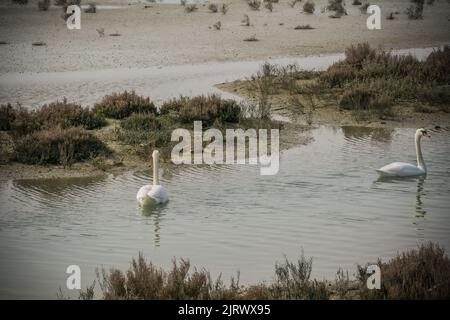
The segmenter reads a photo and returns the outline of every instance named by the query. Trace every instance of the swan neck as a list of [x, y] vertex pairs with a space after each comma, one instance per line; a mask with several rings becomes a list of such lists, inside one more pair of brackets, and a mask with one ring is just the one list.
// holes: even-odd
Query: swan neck
[[426, 171], [426, 168], [422, 153], [421, 146], [421, 138], [420, 136], [416, 136], [415, 138], [415, 142], [417, 159], [417, 163], [418, 167], [424, 169], [422, 170]]
[[155, 154], [154, 156], [153, 154], [153, 185], [159, 185], [159, 155]]

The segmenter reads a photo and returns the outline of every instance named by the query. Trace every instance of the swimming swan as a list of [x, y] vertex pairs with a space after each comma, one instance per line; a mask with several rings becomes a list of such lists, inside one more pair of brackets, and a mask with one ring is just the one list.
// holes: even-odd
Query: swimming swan
[[169, 199], [168, 194], [165, 188], [159, 184], [159, 151], [155, 150], [152, 155], [153, 159], [153, 185], [146, 185], [140, 188], [138, 192], [136, 197], [138, 202], [141, 206], [146, 206], [154, 204], [161, 204], [167, 202]]
[[424, 136], [429, 137], [429, 136], [426, 130], [421, 128], [416, 131], [415, 136], [415, 143], [417, 159], [417, 166], [411, 164], [399, 162], [395, 162], [387, 165], [377, 170], [376, 171], [383, 177], [405, 177], [422, 176], [426, 175], [427, 171], [423, 158], [421, 148], [421, 138]]

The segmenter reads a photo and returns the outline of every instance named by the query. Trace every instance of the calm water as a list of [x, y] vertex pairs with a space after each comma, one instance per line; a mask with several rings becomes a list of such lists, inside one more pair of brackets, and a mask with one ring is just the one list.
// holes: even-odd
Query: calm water
[[[181, 95], [190, 96], [212, 93], [218, 93], [227, 98], [233, 98], [239, 100], [239, 97], [223, 92], [213, 86], [216, 84], [245, 78], [255, 73], [265, 61], [254, 61], [222, 62], [213, 62], [209, 63], [151, 67], [147, 68], [117, 68], [111, 69], [31, 73], [10, 73], [0, 74], [0, 104], [19, 103], [25, 107], [34, 108], [66, 97], [68, 101], [80, 103], [84, 106], [91, 106], [109, 93], [126, 90], [134, 90], [139, 94], [151, 97], [153, 101], [160, 104], [167, 99]], [[342, 53], [329, 55], [267, 59], [270, 63], [284, 65], [295, 63], [301, 68], [310, 70], [314, 69], [321, 70], [326, 68], [344, 57]], [[393, 51], [397, 54], [412, 54], [421, 60], [436, 48], [414, 48]]]
[[314, 142], [282, 152], [278, 176], [260, 176], [258, 167], [248, 166], [185, 167], [163, 173], [162, 182], [170, 192], [171, 200], [166, 206], [143, 215], [136, 206], [135, 195], [139, 187], [151, 181], [150, 171], [100, 178], [56, 180], [0, 181], [0, 298], [54, 298], [59, 287], [65, 288], [65, 268], [74, 263], [81, 267], [83, 288], [92, 282], [96, 266], [128, 268], [130, 259], [140, 251], [158, 265], [169, 266], [172, 257], [188, 257], [194, 265], [207, 267], [215, 275], [222, 271], [226, 280], [239, 269], [243, 283], [272, 279], [274, 262], [282, 259], [284, 254], [294, 260], [304, 248], [305, 255], [314, 257], [313, 272], [315, 277], [333, 279], [338, 266], [354, 272], [355, 264], [373, 261], [378, 257], [387, 258], [402, 250], [432, 240], [450, 250], [450, 132], [448, 128], [432, 131], [432, 139], [424, 139], [423, 148], [429, 172], [426, 180], [406, 180], [378, 181], [374, 169], [393, 161], [415, 162], [413, 137], [415, 129], [398, 129], [392, 130], [349, 127], [339, 128], [321, 127], [312, 131]]

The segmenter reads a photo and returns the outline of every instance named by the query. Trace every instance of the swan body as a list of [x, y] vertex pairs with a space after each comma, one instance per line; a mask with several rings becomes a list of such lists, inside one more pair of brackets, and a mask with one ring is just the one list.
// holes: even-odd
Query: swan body
[[390, 177], [388, 176], [397, 177], [402, 177], [421, 176], [426, 174], [426, 171], [421, 168], [416, 166], [412, 164], [400, 162], [395, 162], [381, 168], [377, 170], [376, 171], [381, 175], [379, 176], [383, 176]]
[[380, 176], [385, 177], [409, 177], [422, 176], [426, 175], [427, 171], [424, 160], [422, 154], [420, 141], [423, 136], [428, 136], [427, 131], [421, 128], [416, 131], [415, 137], [415, 141], [417, 161], [417, 166], [412, 164], [400, 162], [395, 162], [387, 165], [381, 168], [376, 170]]
[[156, 204], [161, 204], [166, 203], [169, 199], [168, 193], [164, 187], [159, 184], [159, 153], [156, 149], [152, 154], [153, 160], [153, 185], [145, 185], [140, 188], [138, 192], [136, 197], [139, 205], [143, 207]]

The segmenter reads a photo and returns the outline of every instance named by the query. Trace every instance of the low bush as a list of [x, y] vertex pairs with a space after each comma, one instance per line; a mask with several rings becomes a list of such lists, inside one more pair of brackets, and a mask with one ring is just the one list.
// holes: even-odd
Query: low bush
[[161, 124], [154, 114], [148, 113], [136, 113], [121, 121], [120, 125], [122, 129], [129, 130], [134, 130], [155, 131], [161, 129]]
[[187, 102], [189, 98], [181, 96], [180, 97], [176, 99], [176, 98], [168, 100], [164, 102], [163, 103], [160, 108], [159, 111], [160, 114], [163, 115], [167, 114], [171, 112], [179, 112], [182, 106]]
[[62, 128], [77, 127], [82, 127], [89, 130], [103, 127], [106, 123], [105, 119], [102, 115], [98, 114], [93, 111], [73, 103], [69, 103], [64, 98], [63, 102], [57, 102], [48, 104], [43, 106], [35, 113], [37, 120], [41, 125], [41, 128], [49, 129], [58, 126]]
[[420, 245], [417, 249], [410, 250], [396, 256], [388, 262], [384, 263], [379, 260], [378, 264], [381, 270], [382, 277], [381, 286], [381, 290], [368, 290], [366, 286], [367, 276], [366, 269], [358, 265], [362, 297], [368, 299], [391, 299], [414, 300], [437, 299], [450, 299], [450, 259], [445, 253], [444, 249], [438, 245], [431, 243]]
[[15, 118], [16, 113], [14, 108], [11, 104], [7, 104], [5, 105], [1, 105], [0, 108], [0, 130], [4, 131], [8, 131], [11, 130], [11, 125]]
[[303, 10], [304, 12], [309, 14], [313, 14], [315, 10], [315, 3], [311, 1], [307, 1], [303, 6]]
[[208, 6], [208, 8], [211, 12], [216, 13], [218, 12], [219, 7], [218, 5], [214, 3], [210, 3]]
[[198, 8], [196, 4], [186, 4], [185, 7], [185, 12], [190, 13], [191, 13], [198, 10]]
[[42, 11], [47, 11], [49, 9], [50, 5], [50, 0], [42, 0], [38, 1], [38, 9]]
[[104, 117], [88, 109], [73, 103], [68, 103], [64, 98], [63, 102], [56, 102], [47, 104], [36, 110], [28, 110], [19, 106], [15, 107], [8, 104], [0, 107], [0, 123], [2, 130], [7, 130], [16, 136], [20, 136], [32, 133], [35, 131], [43, 129], [49, 129], [57, 127], [65, 128], [74, 127], [82, 127], [89, 130], [99, 128], [107, 124]]
[[414, 20], [423, 19], [424, 0], [415, 0], [413, 1], [414, 5], [411, 5], [408, 9], [407, 7], [406, 13], [409, 19]]
[[371, 102], [374, 97], [374, 94], [368, 90], [363, 88], [353, 88], [345, 91], [341, 97], [339, 104], [343, 109], [348, 110], [368, 110]]
[[256, 11], [260, 9], [262, 2], [263, 1], [257, 0], [249, 0], [247, 1], [248, 5], [251, 9]]
[[15, 141], [14, 150], [14, 158], [19, 162], [29, 164], [56, 164], [69, 165], [74, 162], [81, 161], [109, 153], [109, 151], [103, 142], [84, 129], [78, 128], [70, 128], [66, 129], [56, 128], [38, 131], [20, 138]]
[[93, 110], [98, 113], [106, 117], [111, 118], [118, 119], [122, 119], [127, 117], [134, 113], [156, 113], [157, 111], [155, 106], [148, 97], [146, 98], [138, 95], [133, 91], [129, 92], [125, 91], [122, 93], [114, 93], [110, 95], [105, 96], [100, 102], [95, 105]]
[[347, 15], [347, 13], [344, 7], [344, 1], [342, 0], [329, 0], [327, 5], [326, 8], [329, 11], [334, 11], [334, 14], [337, 16]]
[[241, 114], [241, 107], [233, 100], [228, 100], [222, 99], [217, 95], [202, 96], [204, 95], [188, 99], [187, 102], [182, 105], [179, 111], [180, 120], [185, 123], [192, 122], [195, 120], [201, 120], [208, 124], [213, 124], [217, 119], [221, 122], [238, 122]]

